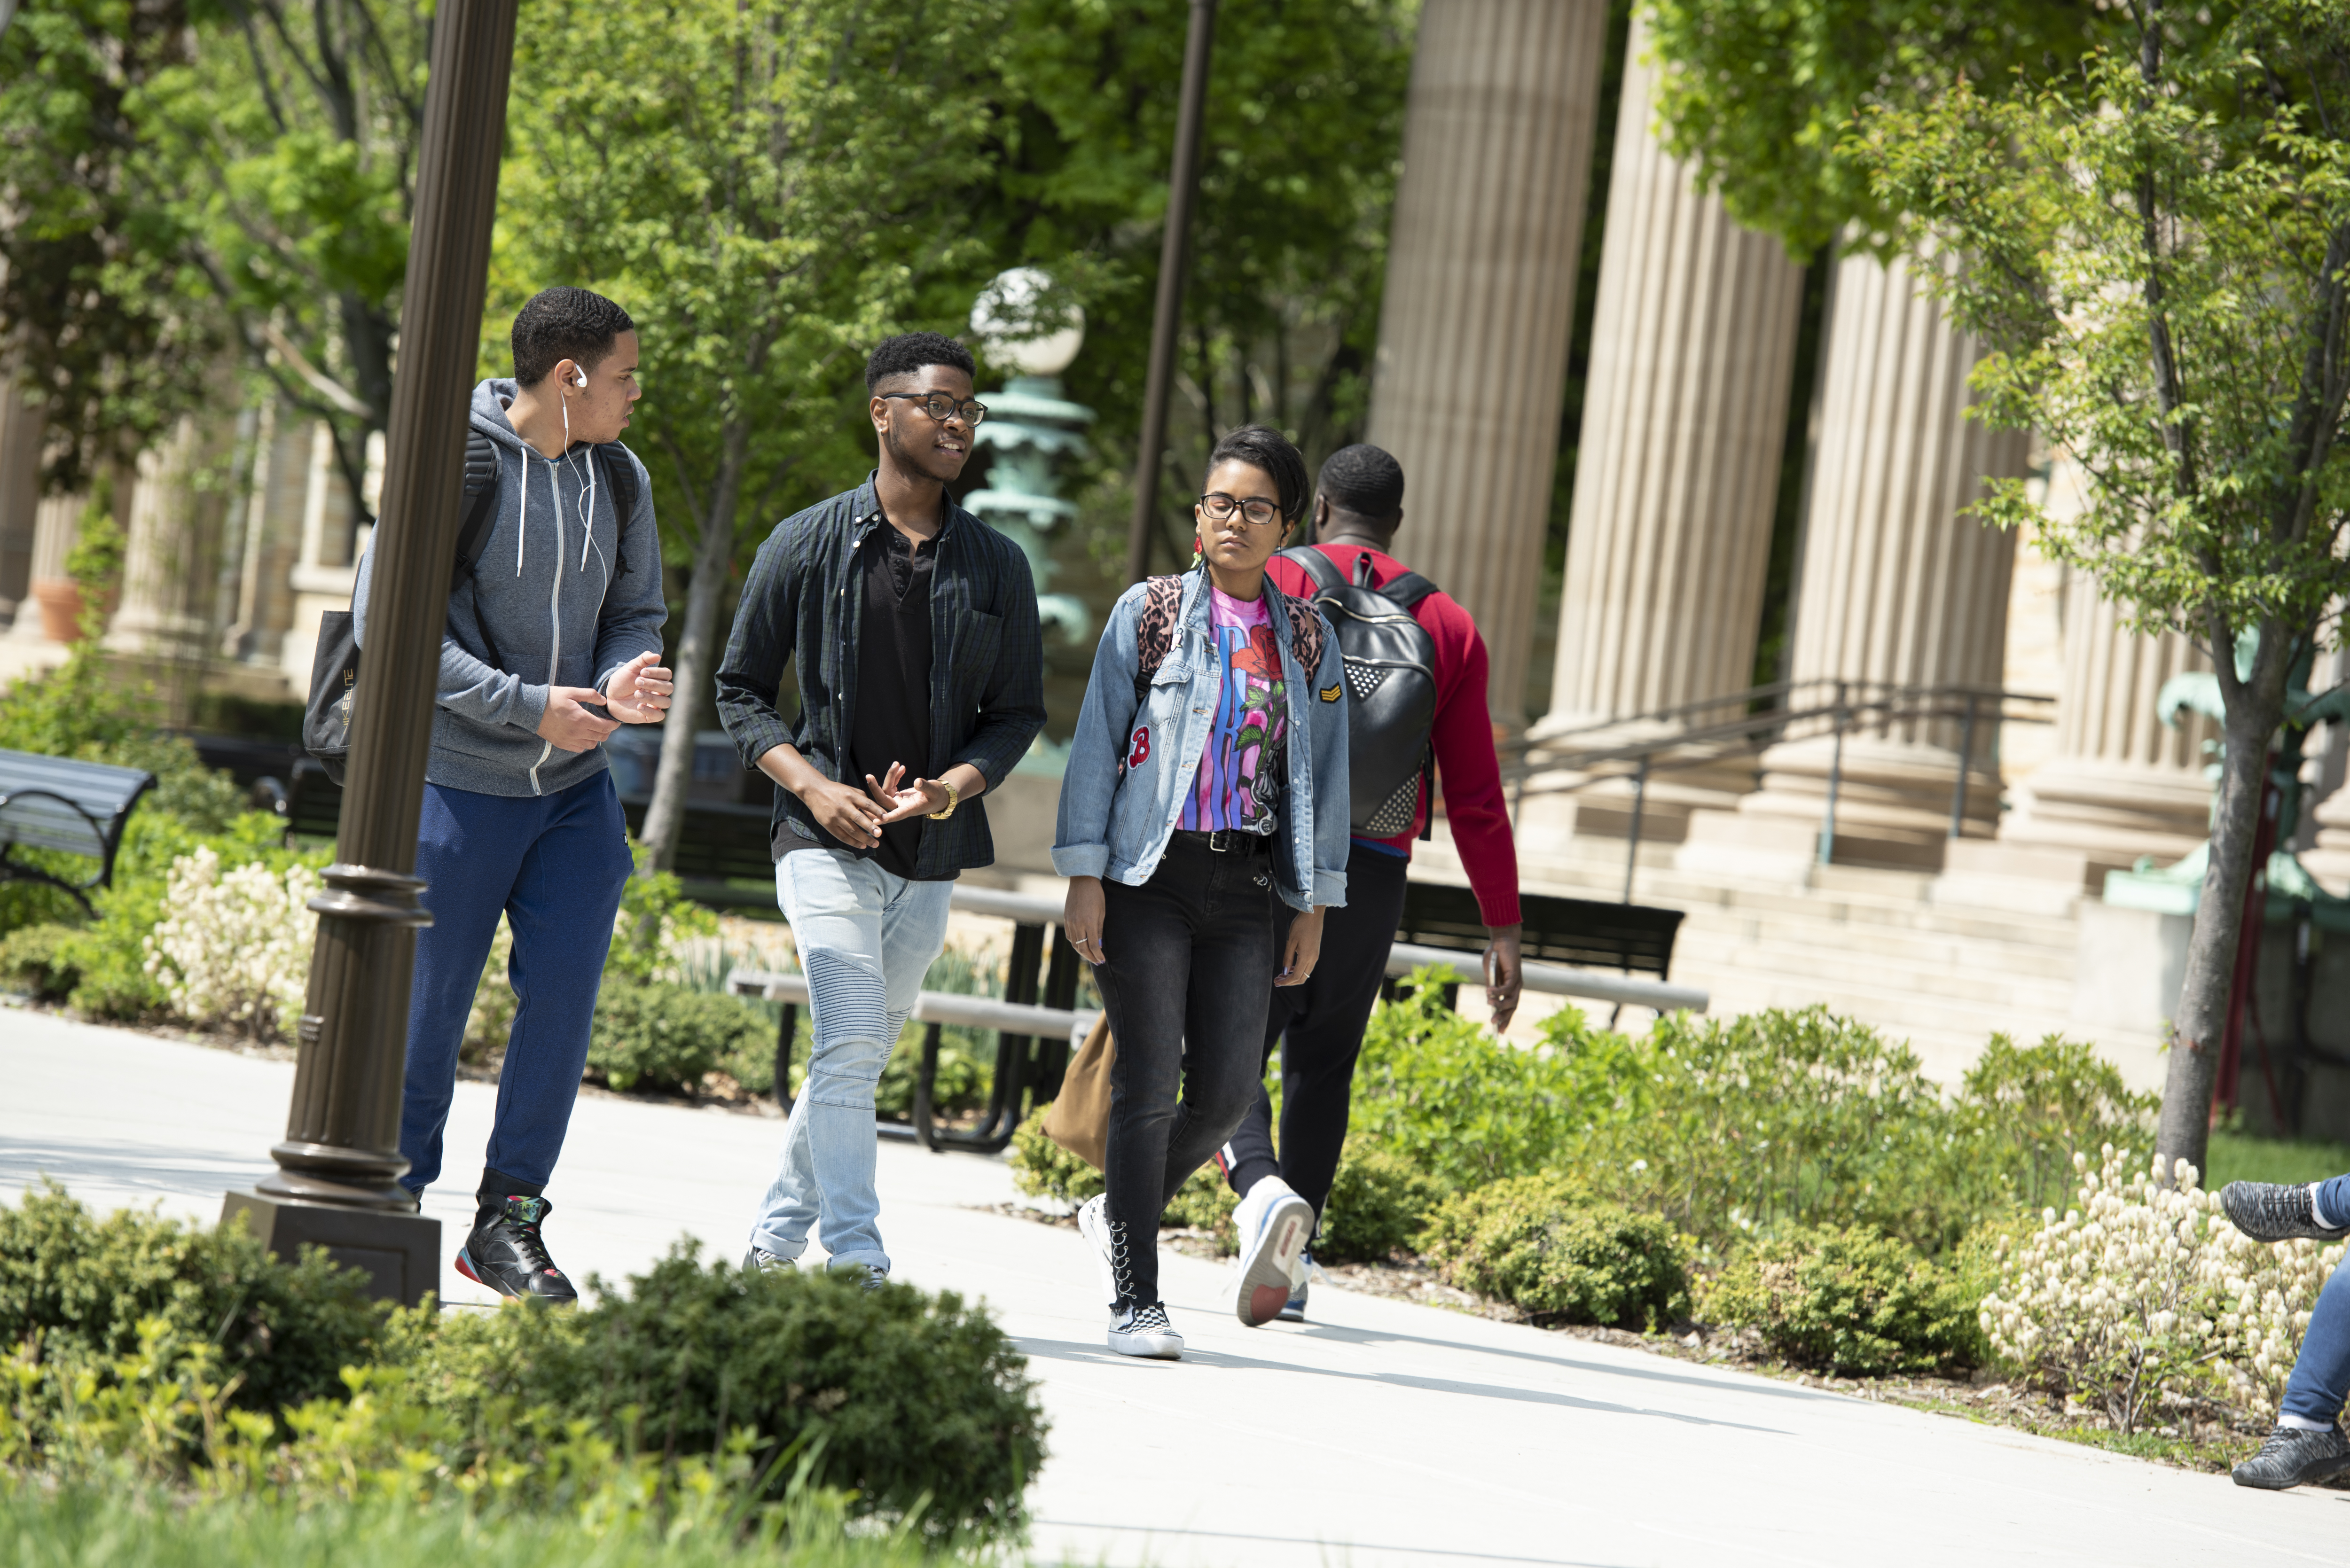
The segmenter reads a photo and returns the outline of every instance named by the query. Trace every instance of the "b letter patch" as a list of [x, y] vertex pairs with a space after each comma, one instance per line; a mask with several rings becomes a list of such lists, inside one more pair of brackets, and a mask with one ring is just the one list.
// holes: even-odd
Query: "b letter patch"
[[1340, 698], [1342, 684], [1335, 684], [1319, 691], [1320, 701], [1326, 703], [1335, 702]]
[[1129, 769], [1138, 769], [1148, 760], [1150, 751], [1150, 739], [1148, 726], [1139, 726], [1133, 732], [1130, 752], [1127, 764]]

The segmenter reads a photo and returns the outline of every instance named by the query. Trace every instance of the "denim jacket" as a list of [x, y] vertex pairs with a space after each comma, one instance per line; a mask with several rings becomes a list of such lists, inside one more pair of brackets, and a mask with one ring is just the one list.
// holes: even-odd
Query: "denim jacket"
[[[1097, 649], [1063, 782], [1052, 862], [1063, 877], [1097, 876], [1139, 887], [1153, 876], [1177, 825], [1212, 729], [1225, 672], [1208, 626], [1209, 593], [1204, 571], [1185, 574], [1171, 645], [1141, 704], [1137, 704], [1138, 624], [1146, 589], [1138, 584], [1115, 604]], [[1289, 714], [1286, 786], [1273, 857], [1275, 888], [1292, 909], [1343, 905], [1350, 830], [1347, 704], [1338, 641], [1325, 624], [1320, 668], [1305, 671], [1298, 662], [1284, 597], [1268, 577], [1263, 589], [1281, 654]]]

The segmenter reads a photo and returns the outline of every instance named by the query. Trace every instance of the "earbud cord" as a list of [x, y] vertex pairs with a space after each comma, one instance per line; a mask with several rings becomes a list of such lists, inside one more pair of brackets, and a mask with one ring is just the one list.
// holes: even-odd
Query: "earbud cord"
[[[593, 510], [597, 488], [596, 466], [591, 460], [587, 465], [586, 478], [582, 481], [583, 543], [578, 570], [583, 573], [592, 541]], [[566, 436], [565, 453], [567, 459], [574, 459], [571, 465], [576, 478], [581, 472], [572, 450], [568, 424], [567, 398], [563, 404]], [[577, 378], [577, 384], [584, 386], [586, 379], [584, 372], [575, 372]]]

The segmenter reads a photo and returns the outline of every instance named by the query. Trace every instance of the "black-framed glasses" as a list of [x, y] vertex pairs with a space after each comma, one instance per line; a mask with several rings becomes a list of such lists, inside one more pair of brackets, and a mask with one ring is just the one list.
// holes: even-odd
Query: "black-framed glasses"
[[1208, 493], [1198, 497], [1198, 504], [1206, 518], [1214, 523], [1228, 523], [1237, 513], [1250, 526], [1263, 527], [1274, 522], [1281, 516], [1277, 502], [1261, 497], [1242, 500], [1223, 493]]
[[942, 424], [959, 413], [968, 426], [977, 427], [985, 418], [989, 410], [975, 400], [960, 402], [941, 391], [925, 394], [905, 393], [879, 394], [883, 399], [899, 399], [916, 401], [931, 419]]

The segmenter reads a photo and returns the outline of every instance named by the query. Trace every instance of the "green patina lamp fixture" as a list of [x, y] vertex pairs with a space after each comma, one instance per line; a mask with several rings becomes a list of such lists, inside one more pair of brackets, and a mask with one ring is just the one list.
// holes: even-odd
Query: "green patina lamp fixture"
[[1082, 347], [1085, 323], [1081, 308], [1054, 294], [1053, 280], [1041, 270], [1023, 267], [1002, 273], [981, 293], [970, 320], [991, 361], [1016, 372], [1003, 388], [983, 393], [989, 417], [975, 433], [978, 445], [992, 450], [987, 486], [963, 496], [963, 506], [1018, 544], [1028, 560], [1037, 593], [1040, 622], [1077, 642], [1092, 631], [1091, 615], [1077, 596], [1047, 591], [1059, 566], [1050, 556], [1050, 537], [1076, 515], [1076, 507], [1059, 494], [1062, 463], [1087, 453], [1083, 430], [1096, 418], [1093, 410], [1065, 399], [1060, 377]]
[[[2282, 794], [2278, 836], [2288, 836], [2300, 819], [2303, 787], [2300, 778], [2307, 733], [2320, 722], [2350, 720], [2350, 685], [2314, 694], [2308, 687], [2314, 654], [2305, 652], [2289, 673], [2284, 722], [2271, 769], [2272, 780]], [[2159, 867], [2152, 857], [2141, 857], [2131, 870], [2107, 872], [2103, 898], [2107, 905], [2191, 916], [2199, 905], [2210, 848], [2209, 838], [2173, 866]], [[2274, 846], [2264, 869], [2270, 919], [2290, 918], [2297, 906], [2325, 929], [2350, 932], [2350, 900], [2334, 897], [2320, 886], [2289, 848]], [[2182, 713], [2194, 712], [2220, 723], [2225, 717], [2218, 677], [2210, 671], [2191, 671], [2170, 678], [2158, 693], [2157, 711], [2165, 725], [2176, 727]], [[2248, 632], [2239, 639], [2234, 655], [2240, 678], [2249, 679], [2258, 634]], [[2206, 770], [2215, 785], [2216, 805], [2217, 762]]]

